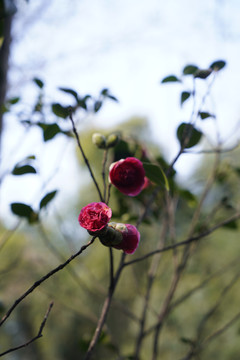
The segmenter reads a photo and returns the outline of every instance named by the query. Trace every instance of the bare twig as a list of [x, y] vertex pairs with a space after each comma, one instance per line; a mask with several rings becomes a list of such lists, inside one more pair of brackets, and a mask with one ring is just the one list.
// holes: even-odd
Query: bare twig
[[93, 243], [96, 237], [93, 237], [87, 244], [82, 246], [79, 251], [66, 260], [65, 262], [61, 264], [37, 281], [24, 293], [16, 300], [3, 317], [0, 322], [0, 326], [6, 321], [13, 311], [18, 305], [20, 303], [31, 293], [39, 286], [45, 281], [53, 275], [64, 268], [73, 260], [78, 256], [88, 247]]
[[189, 238], [185, 240], [153, 251], [146, 254], [146, 255], [124, 263], [125, 267], [130, 265], [144, 260], [159, 253], [169, 251], [181, 246], [187, 245], [202, 239], [206, 237], [212, 233], [216, 230], [230, 223], [231, 222], [240, 218], [240, 214], [238, 211], [236, 214], [214, 226], [213, 227], [198, 235]]
[[72, 116], [72, 112], [70, 110], [69, 112], [69, 117], [71, 121], [74, 134], [76, 138], [78, 146], [82, 155], [86, 165], [89, 171], [90, 175], [91, 176], [94, 183], [97, 191], [99, 195], [100, 201], [104, 201], [104, 200], [101, 193], [99, 186], [94, 175], [91, 167], [89, 162], [87, 158], [80, 142], [80, 139], [78, 135], [77, 129], [76, 129], [74, 121]]
[[13, 348], [11, 348], [7, 350], [2, 353], [0, 353], [0, 357], [1, 357], [11, 352], [13, 352], [25, 347], [29, 345], [35, 341], [43, 336], [43, 334], [42, 333], [45, 326], [51, 310], [53, 306], [53, 302], [51, 302], [47, 311], [41, 324], [37, 335], [33, 338], [27, 342], [23, 344]]

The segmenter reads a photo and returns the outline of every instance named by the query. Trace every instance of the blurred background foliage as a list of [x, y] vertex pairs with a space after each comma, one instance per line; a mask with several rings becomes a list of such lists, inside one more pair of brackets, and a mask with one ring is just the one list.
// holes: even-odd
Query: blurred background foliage
[[[47, 360], [74, 360], [83, 358], [95, 329], [102, 305], [108, 291], [109, 275], [109, 251], [97, 239], [94, 244], [65, 268], [46, 281], [19, 305], [1, 329], [0, 352], [26, 342], [35, 336], [50, 302], [54, 300], [54, 306], [44, 329], [43, 338], [20, 350], [5, 356], [10, 360]], [[15, 229], [10, 229], [2, 216], [1, 224], [0, 251], [0, 313], [2, 317], [14, 301], [37, 280], [77, 251], [88, 239], [87, 233], [78, 226], [77, 218], [81, 208], [90, 202], [97, 201], [97, 194], [79, 151], [76, 146], [77, 169], [76, 179], [68, 178], [68, 187], [74, 187], [74, 197], [58, 202], [58, 196], [62, 189], [47, 189], [43, 186], [34, 205], [27, 202], [12, 206], [13, 216], [18, 215]], [[70, 105], [77, 122], [81, 143], [99, 182], [101, 190], [103, 190], [101, 175], [104, 152], [92, 143], [92, 135], [97, 132], [106, 136], [113, 133], [119, 134], [120, 140], [115, 147], [109, 150], [106, 169], [114, 161], [130, 156], [135, 156], [143, 161], [160, 165], [165, 172], [169, 166], [163, 150], [154, 142], [146, 117], [131, 117], [115, 127], [94, 128], [87, 123], [88, 117], [94, 117], [108, 101], [118, 102], [108, 89], [104, 88], [95, 96], [87, 94], [83, 96], [68, 87], [58, 89], [69, 99], [62, 103], [48, 98], [45, 93], [45, 84], [40, 78], [34, 78], [33, 82], [37, 90], [32, 104], [24, 104], [19, 96], [7, 97], [5, 75], [1, 80], [1, 104], [0, 133], [4, 116], [15, 116], [25, 131], [26, 138], [34, 138], [33, 153], [15, 164], [1, 175], [1, 184], [14, 176], [16, 182], [39, 173], [39, 163], [34, 153], [37, 146], [35, 133], [41, 146], [47, 148], [48, 144], [56, 144], [60, 137], [67, 140], [62, 145], [65, 152], [65, 143], [75, 144], [68, 117]], [[234, 221], [195, 244], [192, 248], [191, 258], [181, 280], [172, 302], [173, 308], [164, 325], [160, 343], [162, 360], [182, 359], [196, 339], [204, 339], [222, 327], [239, 312], [240, 295], [239, 284], [240, 269], [239, 256], [239, 221]], [[169, 176], [170, 193], [174, 206], [174, 218], [164, 242], [158, 245], [165, 230], [166, 200], [164, 189], [159, 193], [146, 218], [140, 226], [141, 240], [138, 251], [128, 259], [138, 258], [162, 245], [170, 245], [174, 240], [180, 241], [187, 238], [192, 217], [201, 200], [201, 195], [215, 161], [216, 153], [209, 153], [202, 155], [201, 163], [188, 179], [182, 180], [174, 170]], [[134, 351], [146, 294], [146, 289], [152, 257], [125, 268], [115, 293], [111, 309], [93, 359], [134, 359]], [[193, 234], [201, 233], [234, 214], [239, 203], [239, 179], [240, 173], [239, 148], [220, 155], [220, 162], [216, 170], [215, 181], [203, 203], [202, 210]], [[150, 330], [156, 323], [158, 314], [162, 306], [174, 273], [174, 262], [173, 251], [154, 256], [159, 258], [159, 266], [154, 280], [146, 326], [149, 331], [145, 337], [140, 360], [150, 359], [154, 332]], [[238, 321], [206, 345], [199, 354], [199, 359], [239, 360], [240, 349], [239, 345], [240, 325]], [[112, 187], [110, 205], [113, 210], [113, 220], [134, 224], [157, 185], [151, 184], [136, 197], [128, 198]], [[193, 75], [197, 78], [206, 79], [216, 66], [225, 67], [223, 60], [211, 64], [208, 70], [187, 65], [182, 75]], [[10, 45], [9, 32], [10, 21], [4, 29], [2, 19], [6, 15], [1, 13], [1, 43], [5, 38], [6, 54]], [[193, 128], [192, 146], [205, 143], [200, 130]], [[180, 95], [181, 106], [195, 95], [184, 88]], [[175, 133], [181, 145], [187, 124], [182, 122]], [[215, 114], [201, 111], [200, 120], [213, 121]], [[179, 76], [172, 75], [164, 78], [161, 83], [180, 82]], [[120, 261], [121, 252], [113, 249], [116, 264]], [[18, 193], [29, 192], [22, 185], [18, 185]], [[6, 60], [0, 60], [1, 64], [6, 76]], [[10, 6], [8, 16], [17, 10]], [[179, 248], [177, 258], [181, 256], [183, 250]], [[50, 161], [51, 151], [50, 146], [47, 151]], [[14, 4], [9, 0], [0, 4]]]
[[[85, 353], [95, 327], [101, 307], [107, 292], [109, 275], [108, 250], [98, 240], [92, 246], [66, 268], [55, 275], [43, 284], [16, 309], [9, 320], [1, 329], [1, 350], [18, 345], [35, 336], [49, 302], [53, 300], [55, 304], [44, 332], [44, 337], [27, 348], [6, 356], [10, 359], [79, 359]], [[186, 300], [178, 303], [165, 323], [161, 341], [161, 359], [181, 358], [197, 335], [196, 330], [205, 313], [218, 301], [224, 288], [236, 277], [234, 285], [226, 293], [217, 309], [206, 323], [201, 334], [203, 338], [222, 326], [239, 311], [239, 281], [240, 271], [238, 254], [240, 249], [238, 227], [238, 221], [230, 226], [220, 229], [206, 239], [202, 239], [194, 248], [192, 256], [174, 298], [173, 303], [193, 289], [199, 286]], [[39, 222], [32, 225], [23, 224], [20, 229], [10, 236], [1, 251], [1, 314], [3, 315], [12, 302], [35, 281], [68, 257], [87, 241], [87, 234], [80, 229], [73, 234], [63, 230], [71, 228], [71, 221], [77, 222], [77, 216], [81, 208], [88, 203], [96, 200], [97, 195], [91, 181], [89, 179], [78, 193], [74, 201], [66, 206], [67, 216], [61, 211], [61, 216], [47, 209]], [[144, 299], [148, 271], [151, 262], [151, 258], [125, 268], [116, 292], [106, 325], [93, 359], [130, 359], [133, 354]], [[101, 167], [104, 150], [97, 149], [92, 143], [91, 138], [96, 131], [107, 134], [114, 132], [121, 133], [121, 140], [115, 148], [110, 150], [108, 164], [122, 156], [121, 151], [129, 151], [128, 155], [163, 160], [160, 149], [150, 141], [146, 119], [133, 118], [114, 129], [92, 129], [80, 134], [83, 147], [98, 179], [101, 184]], [[202, 214], [198, 225], [202, 229], [207, 229], [231, 215], [235, 205], [239, 199], [239, 172], [238, 151], [234, 155], [224, 154], [217, 173], [217, 180], [204, 203]], [[214, 155], [205, 155], [202, 164], [187, 184], [182, 184], [173, 177], [172, 195], [176, 198], [176, 209], [175, 218], [177, 241], [187, 238], [187, 229], [212, 165]], [[138, 251], [133, 257], [138, 257], [157, 248], [164, 221], [164, 196], [160, 193], [146, 220], [140, 227], [141, 241]], [[156, 315], [161, 307], [173, 274], [173, 261], [171, 251], [161, 255], [159, 268], [155, 278], [147, 324], [147, 329], [156, 323]], [[116, 190], [112, 188], [110, 205], [113, 209], [113, 220], [133, 223], [156, 185], [152, 184], [134, 199], [126, 197]], [[207, 360], [215, 356], [219, 359], [239, 359], [239, 323], [237, 323], [210, 343], [202, 352], [202, 357]], [[141, 359], [147, 359], [151, 350], [153, 332], [145, 338]], [[120, 257], [120, 251], [114, 250], [114, 257], [117, 263]], [[80, 173], [85, 170], [81, 159], [79, 158]], [[168, 235], [166, 245], [171, 243], [171, 239]], [[47, 225], [44, 224], [44, 218], [48, 218]]]

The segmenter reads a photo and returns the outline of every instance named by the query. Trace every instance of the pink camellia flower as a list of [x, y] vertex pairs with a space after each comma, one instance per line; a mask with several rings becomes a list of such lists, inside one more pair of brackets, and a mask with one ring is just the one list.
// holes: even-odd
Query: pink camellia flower
[[136, 227], [132, 225], [128, 224], [113, 223], [109, 223], [109, 227], [113, 227], [116, 230], [122, 234], [121, 242], [115, 245], [112, 245], [114, 248], [122, 250], [127, 254], [133, 254], [137, 248], [139, 244], [140, 238], [140, 234]]
[[104, 229], [107, 225], [112, 215], [112, 211], [105, 203], [101, 202], [93, 202], [82, 208], [78, 218], [79, 224], [84, 228], [91, 232], [97, 233], [98, 232]]
[[112, 184], [120, 191], [126, 195], [133, 196], [138, 195], [141, 191], [144, 184], [145, 170], [144, 170], [142, 162], [136, 158], [132, 157], [125, 158], [127, 159], [122, 159], [110, 165], [109, 174], [109, 179]]

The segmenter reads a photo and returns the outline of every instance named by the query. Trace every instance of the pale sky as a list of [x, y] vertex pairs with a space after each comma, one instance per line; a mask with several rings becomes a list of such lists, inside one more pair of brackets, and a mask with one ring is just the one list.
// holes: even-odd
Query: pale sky
[[[107, 87], [120, 100], [119, 104], [108, 102], [91, 123], [95, 125], [113, 125], [127, 119], [133, 115], [148, 117], [153, 138], [163, 149], [170, 162], [178, 150], [178, 145], [175, 134], [178, 124], [189, 119], [191, 112], [191, 104], [187, 104], [181, 109], [179, 105], [180, 90], [188, 90], [177, 84], [160, 85], [161, 78], [170, 74], [180, 75], [184, 66], [190, 62], [206, 69], [214, 60], [222, 59], [227, 61], [227, 67], [223, 69], [214, 85], [209, 110], [217, 115], [220, 132], [223, 137], [231, 133], [240, 118], [240, 105], [239, 101], [240, 85], [239, 61], [240, 57], [240, 2], [236, 0], [170, 0], [166, 1], [156, 0], [75, 0], [29, 1], [19, 0], [19, 9], [14, 29], [15, 42], [12, 49], [11, 63], [13, 67], [10, 77], [12, 95], [18, 95], [20, 91], [26, 101], [36, 91], [30, 80], [36, 76], [45, 80], [48, 95], [55, 101], [61, 102], [62, 94], [55, 88], [62, 86], [73, 88], [83, 95], [87, 93], [97, 95], [102, 88]], [[25, 177], [22, 182], [31, 184], [29, 194], [18, 194], [17, 200], [13, 180], [9, 181], [10, 185], [4, 185], [1, 196], [4, 204], [13, 201], [31, 202], [40, 185], [32, 182]], [[51, 167], [59, 156], [60, 150], [54, 154], [53, 146], [49, 143], [46, 151], [38, 144], [36, 151], [43, 153], [43, 158], [39, 160], [39, 168], [48, 162], [48, 166], [44, 171], [44, 179], [48, 178]], [[5, 140], [14, 133], [6, 143], [12, 149], [22, 136], [21, 129], [11, 120], [6, 127]], [[193, 167], [197, 160], [184, 156], [176, 167], [180, 174], [191, 173], [189, 167]], [[65, 183], [68, 160], [52, 186], [60, 186]], [[205, 122], [198, 125], [214, 139], [213, 126], [209, 123]], [[34, 136], [24, 151], [31, 153], [36, 140]], [[71, 160], [73, 147], [70, 146], [68, 155]], [[75, 174], [74, 160], [70, 170]], [[51, 159], [49, 153], [53, 154]]]

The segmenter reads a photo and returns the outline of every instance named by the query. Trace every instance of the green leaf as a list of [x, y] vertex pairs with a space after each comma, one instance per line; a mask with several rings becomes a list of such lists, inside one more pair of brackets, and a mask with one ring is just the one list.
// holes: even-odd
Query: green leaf
[[193, 207], [197, 205], [197, 199], [195, 195], [193, 194], [188, 190], [184, 189], [180, 189], [179, 191], [179, 195], [185, 200], [186, 200], [187, 204], [191, 207]]
[[114, 96], [109, 93], [109, 89], [105, 88], [101, 91], [101, 95], [105, 97], [107, 97], [112, 100], [118, 102], [118, 99]]
[[10, 99], [6, 102], [9, 104], [13, 105], [19, 102], [20, 101], [20, 97], [14, 97]]
[[67, 88], [60, 87], [59, 90], [60, 90], [66, 93], [71, 94], [78, 102], [78, 96], [77, 92], [71, 89]]
[[22, 166], [16, 165], [12, 172], [13, 175], [18, 175], [31, 174], [29, 173], [35, 174], [37, 173], [36, 169], [33, 166], [29, 165], [24, 165]]
[[199, 68], [195, 65], [189, 64], [191, 65], [186, 65], [183, 70], [183, 74], [186, 75], [194, 75], [198, 69]]
[[52, 111], [56, 116], [66, 119], [69, 115], [69, 107], [65, 107], [58, 103], [53, 103], [52, 106]]
[[223, 227], [233, 230], [237, 230], [238, 228], [238, 223], [235, 219], [234, 221], [232, 221], [224, 225], [223, 226]]
[[55, 123], [54, 124], [50, 124], [50, 125], [45, 124], [46, 126], [43, 132], [44, 141], [46, 142], [46, 141], [50, 140], [56, 136], [57, 134], [61, 133], [61, 130], [59, 126]]
[[41, 89], [44, 87], [44, 84], [42, 80], [38, 78], [34, 78], [33, 80], [36, 85]]
[[49, 202], [53, 200], [53, 199], [57, 193], [58, 191], [56, 190], [54, 191], [53, 191], [45, 195], [40, 202], [39, 207], [41, 210], [44, 206], [45, 208], [49, 203]]
[[102, 106], [102, 101], [99, 101], [99, 100], [95, 102], [94, 107], [94, 111], [97, 112], [99, 111]]
[[146, 177], [153, 182], [159, 185], [164, 185], [167, 191], [169, 191], [169, 185], [168, 180], [164, 172], [159, 165], [154, 164], [145, 162], [143, 162], [143, 166], [145, 171]]
[[198, 69], [195, 74], [194, 77], [196, 78], [205, 79], [211, 74], [213, 70], [211, 69], [202, 69], [204, 70]]
[[225, 67], [226, 66], [226, 62], [222, 60], [220, 60], [213, 62], [210, 66], [210, 68], [214, 71], [219, 71]]
[[38, 215], [32, 208], [32, 207], [23, 203], [12, 203], [11, 206], [11, 211], [16, 215], [20, 217], [24, 217], [24, 218], [28, 219], [29, 223], [33, 223], [37, 221], [38, 221]]
[[215, 118], [216, 116], [207, 112], [199, 112], [199, 115], [202, 120], [206, 120], [205, 119], [210, 117]]
[[184, 123], [181, 124], [180, 124], [177, 130], [177, 137], [180, 143], [180, 145], [184, 147], [185, 148], [190, 148], [198, 144], [202, 136], [202, 132], [201, 132], [194, 128], [194, 127], [192, 124]]
[[171, 75], [169, 76], [168, 76], [162, 79], [161, 83], [174, 82], [181, 82], [180, 78], [179, 80], [175, 75]]
[[191, 95], [191, 93], [186, 91], [185, 91], [181, 93], [181, 105], [183, 105], [183, 104]]

